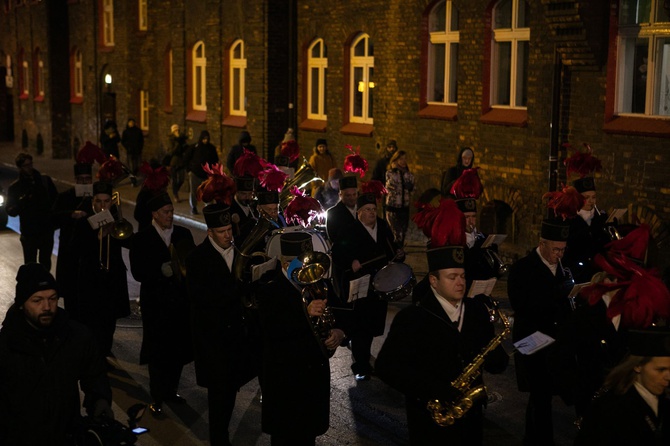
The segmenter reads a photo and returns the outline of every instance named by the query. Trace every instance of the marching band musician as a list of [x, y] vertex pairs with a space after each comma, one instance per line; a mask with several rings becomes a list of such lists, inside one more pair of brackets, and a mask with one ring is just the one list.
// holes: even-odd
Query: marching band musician
[[275, 191], [260, 190], [256, 193], [257, 199], [257, 209], [260, 216], [265, 217], [274, 223], [277, 229], [287, 227], [286, 219], [279, 208], [279, 193]]
[[[569, 290], [564, 285], [569, 279], [560, 261], [564, 254], [569, 231], [569, 225], [561, 220], [543, 220], [541, 228], [541, 234], [538, 247], [519, 260], [511, 267], [508, 279], [508, 296], [514, 312], [515, 321], [512, 334], [513, 341], [517, 342], [538, 331], [555, 339], [572, 313], [568, 295]], [[526, 413], [524, 445], [553, 445], [552, 396], [557, 393], [565, 396], [566, 389], [558, 389], [557, 375], [563, 371], [551, 366], [548, 362], [558, 356], [556, 344], [553, 344], [528, 356], [517, 352], [515, 358], [518, 389], [523, 392], [530, 392]]]
[[[437, 399], [446, 404], [455, 404], [465, 393], [451, 385], [467, 366], [489, 343], [494, 337], [494, 328], [487, 308], [480, 300], [467, 298], [463, 299], [465, 292], [465, 262], [462, 214], [457, 210], [452, 200], [448, 200], [448, 205], [442, 208], [446, 215], [445, 226], [433, 228], [435, 236], [432, 241], [446, 246], [431, 245], [427, 252], [430, 290], [421, 296], [418, 304], [405, 308], [397, 314], [376, 361], [376, 370], [381, 379], [391, 386], [405, 394], [408, 427], [411, 445], [472, 445], [483, 444], [483, 402], [487, 399], [477, 400], [462, 418], [456, 419], [452, 426], [439, 426], [427, 409], [428, 401]], [[491, 373], [501, 373], [507, 366], [509, 357], [499, 343], [485, 357], [484, 368]], [[461, 234], [458, 238], [439, 236], [443, 234]], [[450, 231], [447, 226], [460, 226], [460, 231]], [[482, 384], [481, 377], [474, 380], [474, 386]]]
[[[128, 316], [130, 312], [126, 267], [122, 257], [122, 249], [130, 246], [129, 239], [120, 239], [112, 236], [116, 224], [112, 221], [99, 228], [93, 228], [86, 218], [76, 220], [73, 236], [68, 249], [77, 260], [76, 271], [76, 309], [72, 315], [91, 330], [98, 344], [101, 354], [108, 357], [113, 356], [111, 351], [116, 324], [116, 319]], [[97, 214], [109, 209], [114, 217], [119, 212], [112, 203], [113, 187], [111, 183], [104, 181], [94, 182], [91, 202], [92, 214]]]
[[359, 196], [356, 201], [357, 213], [357, 221], [352, 222], [342, 233], [332, 247], [333, 261], [343, 273], [340, 298], [344, 301], [349, 301], [349, 281], [369, 275], [370, 279], [366, 297], [355, 299], [353, 303], [353, 318], [350, 336], [353, 359], [352, 370], [357, 381], [367, 381], [374, 372], [371, 362], [371, 347], [373, 338], [384, 333], [388, 303], [377, 296], [372, 287], [374, 275], [391, 261], [396, 260], [403, 261], [405, 257], [404, 251], [395, 244], [393, 235], [386, 221], [377, 216], [377, 200], [374, 194], [368, 193]]
[[230, 445], [228, 428], [235, 404], [236, 395], [240, 387], [257, 374], [248, 337], [242, 299], [243, 293], [242, 286], [233, 275], [233, 264], [238, 254], [233, 247], [234, 229], [231, 217], [231, 209], [221, 202], [205, 206], [203, 213], [207, 227], [207, 238], [187, 256], [186, 265], [188, 288], [191, 305], [191, 326], [194, 345], [196, 379], [198, 385], [207, 388], [210, 442], [213, 446]]
[[161, 414], [163, 402], [182, 403], [186, 402], [177, 392], [183, 366], [193, 360], [192, 342], [188, 322], [188, 308], [183, 263], [188, 253], [195, 247], [192, 234], [187, 228], [173, 224], [174, 208], [169, 194], [165, 191], [151, 198], [147, 204], [152, 213], [152, 225], [133, 236], [129, 257], [132, 275], [140, 284], [140, 302], [143, 327], [143, 335], [140, 356], [140, 364], [148, 364], [150, 391], [153, 401], [149, 409], [155, 414]]
[[322, 347], [333, 350], [340, 345], [345, 333], [339, 328], [333, 328], [326, 340], [318, 340], [309, 318], [322, 316], [326, 308], [327, 300], [313, 299], [309, 304], [303, 303], [300, 286], [289, 277], [289, 266], [296, 257], [312, 249], [312, 239], [310, 234], [303, 232], [289, 232], [280, 235], [281, 254], [280, 265], [267, 273], [257, 282], [255, 289], [263, 339], [261, 384], [263, 393], [262, 416], [262, 431], [271, 435], [272, 446], [306, 446], [315, 444], [315, 438], [328, 430], [330, 402], [330, 373], [329, 358], [323, 354]]
[[231, 203], [230, 210], [231, 220], [233, 227], [233, 235], [237, 243], [240, 247], [246, 237], [251, 231], [257, 220], [257, 218], [251, 206], [253, 200], [254, 188], [254, 177], [237, 177], [234, 179], [237, 190]]
[[326, 228], [328, 237], [331, 243], [335, 243], [345, 228], [357, 220], [356, 209], [356, 201], [358, 196], [357, 177], [350, 174], [350, 176], [345, 176], [339, 179], [339, 193], [340, 201], [334, 206], [327, 210], [326, 219]]

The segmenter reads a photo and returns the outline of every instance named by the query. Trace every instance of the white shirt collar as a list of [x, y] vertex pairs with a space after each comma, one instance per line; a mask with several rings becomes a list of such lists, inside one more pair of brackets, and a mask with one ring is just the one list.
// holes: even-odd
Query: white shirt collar
[[234, 257], [234, 247], [232, 244], [229, 248], [225, 249], [221, 247], [216, 243], [212, 237], [208, 235], [209, 240], [212, 245], [216, 251], [220, 253], [224, 259], [230, 271], [232, 272], [232, 269]]
[[251, 209], [249, 205], [242, 204], [238, 199], [236, 195], [234, 198], [237, 203], [243, 211], [248, 218], [250, 211], [251, 213]]
[[173, 226], [167, 229], [163, 229], [157, 224], [155, 220], [152, 219], [152, 225], [156, 230], [161, 238], [163, 240], [167, 247], [169, 247], [171, 243], [171, 236], [173, 232]]
[[375, 224], [374, 228], [370, 228], [370, 227], [362, 223], [364, 227], [376, 243], [377, 241], [377, 230], [379, 225], [378, 225], [376, 221]]
[[458, 330], [460, 333], [462, 326], [463, 322], [464, 308], [464, 304], [462, 300], [458, 305], [454, 305], [436, 291], [436, 289], [431, 286], [431, 289], [434, 295], [449, 318], [453, 322], [458, 322]]
[[642, 398], [651, 408], [656, 416], [658, 416], [658, 408], [659, 400], [657, 396], [653, 394], [640, 383], [638, 381], [634, 381], [635, 388], [638, 392]]
[[578, 211], [578, 215], [590, 226], [595, 212], [595, 208], [589, 211], [583, 210], [584, 209]]
[[548, 267], [555, 277], [558, 265], [559, 264], [552, 265], [541, 255], [539, 247], [535, 249], [537, 253], [542, 262]]

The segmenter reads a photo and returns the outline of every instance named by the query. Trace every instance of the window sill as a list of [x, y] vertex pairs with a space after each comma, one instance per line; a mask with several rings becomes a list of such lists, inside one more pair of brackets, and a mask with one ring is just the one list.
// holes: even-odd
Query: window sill
[[326, 132], [327, 126], [327, 120], [322, 120], [308, 119], [301, 122], [298, 127], [301, 131], [302, 130], [317, 132]]
[[37, 96], [35, 97], [34, 97], [33, 101], [36, 102], [42, 102], [42, 104], [45, 100], [45, 97], [43, 96]]
[[493, 108], [480, 117], [480, 122], [486, 124], [519, 127], [527, 127], [527, 110]]
[[167, 106], [163, 108], [163, 111], [166, 113], [171, 114], [173, 111], [173, 107], [171, 106]]
[[625, 117], [615, 117], [604, 125], [603, 129], [605, 133], [634, 135], [656, 137], [670, 137], [670, 119], [661, 119], [649, 117]]
[[453, 105], [445, 105], [429, 104], [420, 110], [418, 114], [419, 118], [432, 119], [436, 119], [452, 121], [457, 121], [457, 115], [458, 107]]
[[369, 124], [355, 123], [348, 123], [341, 128], [340, 132], [345, 135], [363, 136], [367, 137], [371, 137], [373, 133], [374, 129], [373, 125]]
[[207, 111], [192, 111], [194, 110], [187, 112], [186, 119], [187, 121], [202, 122], [206, 122], [207, 115]]
[[112, 45], [113, 46], [109, 46], [103, 45], [102, 44], [98, 46], [98, 51], [104, 53], [109, 53], [114, 51], [115, 47]]
[[19, 97], [20, 100], [27, 100], [29, 99], [29, 95], [24, 93], [25, 94], [20, 94]]
[[247, 126], [247, 116], [228, 115], [230, 116], [225, 117], [222, 124], [229, 127], [244, 128]]
[[83, 97], [71, 97], [70, 99], [70, 103], [73, 104], [82, 104], [83, 102]]

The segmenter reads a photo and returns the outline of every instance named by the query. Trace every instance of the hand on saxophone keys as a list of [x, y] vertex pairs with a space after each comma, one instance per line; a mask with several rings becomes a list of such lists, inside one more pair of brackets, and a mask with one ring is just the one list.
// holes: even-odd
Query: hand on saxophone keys
[[323, 315], [325, 311], [327, 304], [327, 299], [314, 299], [308, 304], [307, 308], [309, 316], [315, 317], [319, 317]]

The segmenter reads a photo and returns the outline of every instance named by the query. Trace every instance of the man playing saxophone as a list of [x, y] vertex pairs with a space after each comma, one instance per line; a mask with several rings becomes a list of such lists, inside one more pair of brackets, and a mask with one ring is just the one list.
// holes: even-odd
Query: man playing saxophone
[[[483, 366], [489, 373], [502, 373], [508, 364], [508, 356], [500, 344], [491, 346], [490, 342], [494, 337], [494, 329], [486, 305], [475, 299], [463, 299], [465, 290], [464, 247], [464, 218], [451, 199], [440, 204], [441, 224], [432, 225], [431, 245], [427, 253], [430, 290], [420, 298], [418, 304], [401, 310], [396, 316], [376, 361], [376, 370], [380, 378], [393, 387], [405, 394], [410, 445], [482, 445], [483, 416], [482, 408], [485, 397], [484, 391], [463, 414], [454, 417], [453, 424], [446, 426], [438, 425], [437, 420], [441, 415], [427, 409], [429, 401], [438, 400], [449, 411], [460, 404], [470, 391], [483, 383], [478, 370], [468, 366], [488, 345]], [[471, 382], [469, 387], [460, 387], [456, 382]], [[472, 376], [462, 376], [466, 367]], [[449, 227], [462, 225], [460, 231]]]

